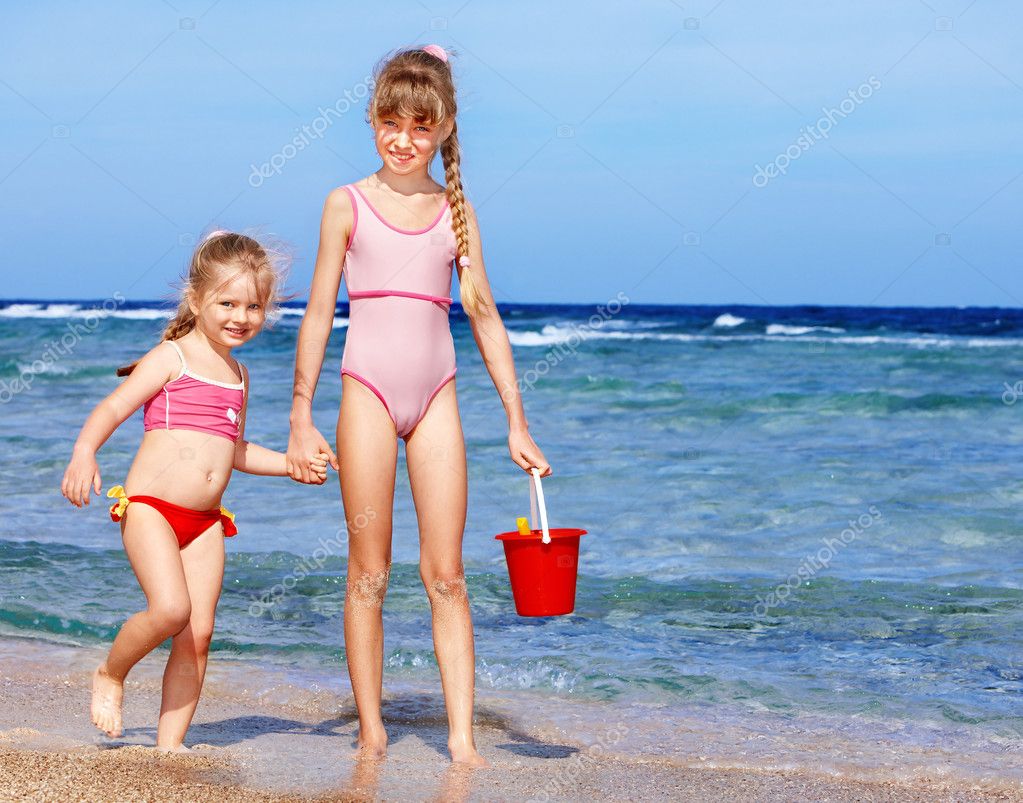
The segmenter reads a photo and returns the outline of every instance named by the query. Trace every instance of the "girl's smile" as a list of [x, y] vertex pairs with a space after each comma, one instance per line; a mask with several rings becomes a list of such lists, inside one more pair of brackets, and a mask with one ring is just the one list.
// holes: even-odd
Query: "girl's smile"
[[260, 331], [265, 321], [265, 311], [263, 301], [250, 277], [243, 274], [239, 274], [209, 295], [195, 312], [200, 330], [211, 340], [228, 348], [234, 348], [248, 341]]
[[379, 154], [387, 167], [396, 174], [406, 175], [427, 166], [447, 134], [446, 127], [429, 125], [424, 121], [392, 116], [382, 118], [376, 122], [375, 131], [376, 146]]

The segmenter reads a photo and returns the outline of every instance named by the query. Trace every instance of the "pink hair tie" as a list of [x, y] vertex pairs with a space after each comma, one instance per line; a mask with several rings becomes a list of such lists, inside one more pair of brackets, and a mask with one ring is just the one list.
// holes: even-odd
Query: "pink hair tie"
[[432, 55], [446, 63], [448, 60], [448, 55], [444, 48], [436, 44], [430, 44], [422, 48], [423, 51]]
[[459, 266], [464, 268], [470, 266], [470, 258], [467, 256], [461, 256], [458, 261]]

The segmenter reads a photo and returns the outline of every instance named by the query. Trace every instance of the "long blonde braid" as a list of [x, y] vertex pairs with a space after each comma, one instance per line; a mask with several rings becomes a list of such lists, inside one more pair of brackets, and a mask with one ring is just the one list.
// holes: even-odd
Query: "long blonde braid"
[[[469, 258], [469, 229], [465, 206], [465, 201], [460, 172], [460, 148], [457, 136], [457, 123], [453, 122], [451, 134], [441, 145], [441, 154], [445, 171], [446, 183], [446, 195], [451, 210], [453, 231], [456, 237], [458, 258]], [[471, 316], [477, 315], [486, 305], [477, 287], [467, 266], [462, 269], [459, 279], [461, 302], [464, 310]]]

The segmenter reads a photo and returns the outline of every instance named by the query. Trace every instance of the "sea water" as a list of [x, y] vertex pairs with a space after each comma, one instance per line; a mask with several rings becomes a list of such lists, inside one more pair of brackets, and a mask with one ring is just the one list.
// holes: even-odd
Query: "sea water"
[[[476, 635], [478, 687], [487, 691], [615, 704], [620, 710], [705, 711], [862, 722], [957, 735], [1002, 751], [1023, 737], [1023, 488], [1018, 449], [1023, 443], [1023, 310], [626, 305], [502, 305], [531, 433], [554, 469], [544, 484], [551, 526], [584, 527], [575, 613], [535, 620], [516, 616], [498, 534], [529, 513], [528, 476], [509, 459], [506, 418], [464, 316], [456, 306], [451, 319], [458, 360], [457, 391], [468, 453], [469, 499], [464, 555]], [[168, 313], [158, 302], [3, 301], [0, 309], [0, 635], [92, 645], [108, 643], [127, 614], [144, 604], [102, 499], [78, 511], [60, 497], [59, 485], [76, 433], [93, 406], [118, 385], [114, 367], [136, 358], [156, 341]], [[336, 478], [319, 488], [238, 473], [224, 499], [236, 514], [240, 535], [230, 541], [214, 656], [314, 672], [343, 673], [342, 613], [347, 540]], [[385, 609], [385, 678], [437, 685], [428, 604], [417, 573], [418, 534], [402, 450], [399, 454], [394, 522], [394, 562]], [[291, 303], [273, 327], [237, 353], [252, 374], [247, 438], [273, 448], [286, 449], [295, 341], [303, 307]], [[347, 305], [339, 304], [314, 407], [316, 425], [332, 440], [340, 394], [338, 371], [347, 325]], [[122, 481], [142, 432], [140, 412], [117, 431], [98, 455], [105, 488]]]

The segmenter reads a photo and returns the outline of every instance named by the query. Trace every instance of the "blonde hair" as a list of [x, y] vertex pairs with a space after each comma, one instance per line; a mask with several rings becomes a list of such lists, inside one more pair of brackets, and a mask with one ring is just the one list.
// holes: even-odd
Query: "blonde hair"
[[[445, 172], [445, 191], [451, 211], [452, 227], [456, 239], [458, 259], [469, 256], [469, 229], [460, 169], [461, 156], [455, 119], [457, 112], [456, 94], [450, 63], [423, 49], [416, 48], [398, 51], [378, 64], [374, 72], [374, 90], [367, 107], [368, 120], [372, 122], [386, 116], [405, 117], [435, 126], [443, 125], [450, 117], [452, 124], [451, 134], [439, 146]], [[468, 315], [477, 315], [486, 304], [466, 267], [459, 277], [461, 304]]]
[[[268, 319], [274, 314], [282, 300], [283, 260], [280, 252], [271, 252], [253, 238], [234, 232], [219, 230], [208, 234], [198, 246], [191, 257], [188, 274], [183, 283], [176, 312], [167, 324], [160, 341], [177, 340], [195, 328], [196, 318], [188, 302], [199, 303], [210, 293], [239, 275], [247, 275], [253, 280]], [[128, 376], [137, 365], [137, 361], [117, 369], [117, 376]]]

